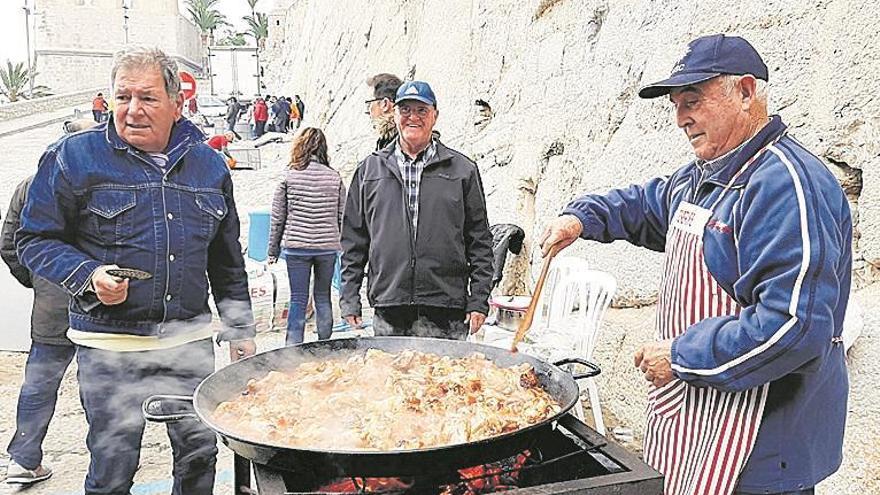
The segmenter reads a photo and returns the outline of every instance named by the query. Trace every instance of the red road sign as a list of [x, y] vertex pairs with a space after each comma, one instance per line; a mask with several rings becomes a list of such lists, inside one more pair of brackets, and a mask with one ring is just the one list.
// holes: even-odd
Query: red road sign
[[193, 97], [196, 93], [196, 81], [193, 75], [182, 70], [179, 74], [181, 81], [181, 89], [184, 95], [185, 99], [189, 99]]

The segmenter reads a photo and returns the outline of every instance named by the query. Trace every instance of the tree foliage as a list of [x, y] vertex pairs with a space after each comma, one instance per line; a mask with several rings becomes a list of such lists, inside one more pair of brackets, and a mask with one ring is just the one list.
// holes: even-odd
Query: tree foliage
[[229, 30], [225, 30], [227, 31], [222, 32], [221, 36], [216, 42], [217, 45], [222, 46], [244, 46], [248, 43], [245, 38], [245, 33], [236, 33]]
[[256, 12], [253, 16], [247, 16], [243, 17], [249, 27], [245, 33], [253, 38], [259, 49], [263, 49], [265, 46], [265, 41], [268, 36], [268, 27], [269, 25], [267, 13]]
[[220, 0], [186, 0], [187, 10], [192, 20], [204, 35], [212, 35], [215, 30], [221, 27], [229, 25], [224, 14], [220, 13], [216, 5]]
[[6, 67], [0, 67], [0, 93], [7, 98], [11, 103], [23, 99], [31, 99], [51, 95], [49, 88], [43, 85], [34, 86], [32, 94], [30, 91], [30, 81], [37, 76], [37, 72], [30, 73], [23, 61], [13, 65], [12, 61], [6, 60]]

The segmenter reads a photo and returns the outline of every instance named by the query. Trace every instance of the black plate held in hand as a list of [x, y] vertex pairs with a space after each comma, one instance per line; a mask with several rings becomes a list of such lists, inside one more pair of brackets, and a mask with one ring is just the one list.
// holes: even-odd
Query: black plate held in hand
[[152, 274], [148, 272], [141, 270], [129, 268], [114, 268], [112, 269], [107, 269], [106, 272], [109, 275], [116, 277], [132, 279], [139, 280], [146, 280], [152, 278]]

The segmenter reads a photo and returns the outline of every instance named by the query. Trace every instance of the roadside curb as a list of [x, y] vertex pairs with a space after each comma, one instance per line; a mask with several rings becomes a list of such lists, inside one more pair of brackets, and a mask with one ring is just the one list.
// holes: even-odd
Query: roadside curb
[[32, 124], [26, 125], [22, 127], [4, 131], [0, 131], [0, 138], [6, 137], [17, 133], [24, 132], [58, 123], [64, 122], [66, 120], [74, 118], [76, 114], [72, 113], [61, 117], [55, 117], [51, 119]]

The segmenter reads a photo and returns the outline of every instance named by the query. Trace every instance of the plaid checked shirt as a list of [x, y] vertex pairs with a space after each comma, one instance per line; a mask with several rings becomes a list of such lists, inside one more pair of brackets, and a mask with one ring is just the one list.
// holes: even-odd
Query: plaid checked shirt
[[421, 176], [426, 164], [430, 162], [436, 154], [437, 149], [433, 138], [426, 149], [413, 159], [410, 158], [402, 152], [399, 142], [395, 148], [395, 155], [402, 179], [404, 183], [404, 190], [407, 201], [407, 205], [411, 214], [413, 224], [413, 235], [415, 236], [417, 229], [419, 210], [419, 197]]

